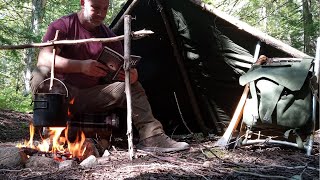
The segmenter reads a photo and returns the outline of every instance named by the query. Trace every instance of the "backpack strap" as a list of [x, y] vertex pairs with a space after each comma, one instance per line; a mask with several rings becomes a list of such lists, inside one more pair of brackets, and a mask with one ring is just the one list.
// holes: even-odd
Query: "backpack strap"
[[257, 120], [259, 118], [258, 103], [257, 93], [255, 83], [254, 81], [251, 81], [249, 85], [250, 89], [251, 99], [252, 97], [252, 109], [250, 110], [252, 115], [255, 120]]
[[262, 121], [267, 122], [265, 123], [270, 123], [271, 125], [272, 121], [271, 116], [276, 106], [278, 101], [280, 98], [282, 92], [284, 88], [284, 86], [280, 85], [279, 85], [274, 89], [274, 93], [272, 94], [268, 94], [270, 95], [266, 98], [270, 101], [269, 102], [267, 105], [267, 110], [262, 119]]

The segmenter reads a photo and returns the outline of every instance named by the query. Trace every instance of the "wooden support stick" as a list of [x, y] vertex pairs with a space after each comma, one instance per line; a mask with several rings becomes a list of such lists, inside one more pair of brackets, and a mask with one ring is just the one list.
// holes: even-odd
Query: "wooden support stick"
[[[91, 38], [87, 39], [71, 40], [67, 40], [51, 41], [43, 43], [36, 43], [20, 45], [0, 45], [0, 50], [3, 49], [3, 50], [16, 49], [35, 48], [40, 47], [44, 47], [58, 45], [78, 44], [92, 42], [105, 42], [103, 43], [109, 42], [113, 42], [120, 41], [124, 39], [124, 35], [122, 35], [118, 36], [109, 38]], [[133, 40], [142, 38], [151, 34], [153, 34], [153, 31], [147, 30], [138, 30], [140, 31], [133, 32], [131, 33], [132, 37]]]
[[[54, 75], [55, 57], [56, 59], [56, 48], [54, 45], [53, 52], [53, 57], [51, 65], [51, 75], [50, 80], [49, 91], [50, 91], [52, 90]], [[56, 30], [56, 35], [55, 33], [54, 41], [56, 41], [58, 37], [59, 31], [60, 30]]]
[[129, 159], [132, 160], [134, 156], [133, 145], [133, 140], [132, 121], [132, 105], [131, 101], [130, 76], [130, 68], [131, 40], [131, 16], [129, 15], [125, 15], [124, 20], [124, 61], [125, 81], [125, 89], [127, 104], [127, 129], [128, 143]]
[[[226, 147], [228, 144], [232, 136], [234, 129], [236, 129], [239, 123], [242, 116], [243, 111], [247, 96], [249, 92], [249, 84], [246, 84], [242, 95], [231, 120], [229, 124], [227, 129], [223, 135], [215, 144], [215, 146], [224, 147]], [[256, 46], [256, 47], [253, 59], [253, 63], [256, 62], [256, 64], [260, 64], [264, 62], [262, 61], [257, 61], [260, 52], [260, 48], [261, 46], [260, 41], [259, 41]]]
[[170, 42], [173, 48], [175, 59], [177, 61], [178, 65], [180, 71], [189, 97], [191, 105], [195, 115], [196, 120], [201, 130], [204, 134], [206, 134], [211, 130], [206, 127], [206, 126], [203, 119], [197, 100], [190, 81], [185, 66], [184, 68], [183, 59], [178, 49], [178, 45], [177, 44], [174, 36], [173, 31], [168, 20], [167, 16], [161, 3], [161, 1], [157, 0], [156, 1], [158, 6], [164, 23], [167, 31]]
[[241, 97], [234, 114], [229, 124], [227, 129], [223, 135], [215, 144], [215, 146], [225, 147], [229, 142], [230, 139], [232, 135], [233, 130], [236, 128], [242, 116], [243, 108], [245, 104], [246, 100], [249, 90], [249, 86], [248, 83], [245, 87]]

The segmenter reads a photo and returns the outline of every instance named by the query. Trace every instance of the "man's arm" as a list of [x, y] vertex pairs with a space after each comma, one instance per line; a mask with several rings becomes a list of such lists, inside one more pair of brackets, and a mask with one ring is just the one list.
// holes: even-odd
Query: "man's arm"
[[[104, 65], [95, 60], [90, 59], [86, 60], [82, 60], [70, 59], [59, 56], [61, 49], [57, 47], [56, 49], [55, 66], [55, 70], [59, 72], [68, 73], [82, 73], [91, 76], [99, 77], [106, 76], [107, 72], [107, 67]], [[38, 61], [37, 66], [45, 66], [51, 68], [51, 66], [53, 59], [53, 46], [49, 46], [41, 49], [38, 57]]]

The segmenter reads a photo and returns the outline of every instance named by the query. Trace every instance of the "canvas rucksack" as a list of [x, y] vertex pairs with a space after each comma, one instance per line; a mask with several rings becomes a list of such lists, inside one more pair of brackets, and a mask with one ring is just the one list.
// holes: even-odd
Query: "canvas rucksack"
[[239, 81], [242, 86], [249, 83], [250, 93], [245, 105], [243, 115], [243, 122], [248, 126], [280, 126], [289, 129], [302, 128], [308, 126], [307, 129], [311, 130], [310, 124], [312, 120], [312, 94], [309, 87], [311, 74], [310, 70], [313, 60], [314, 59], [308, 58], [299, 59], [295, 58], [274, 58], [272, 63], [265, 65], [253, 65], [251, 69], [244, 75], [240, 77]]

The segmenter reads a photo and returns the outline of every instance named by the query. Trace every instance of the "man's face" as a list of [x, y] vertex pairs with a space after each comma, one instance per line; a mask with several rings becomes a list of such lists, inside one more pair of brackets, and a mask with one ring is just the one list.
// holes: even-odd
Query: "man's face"
[[83, 7], [82, 5], [84, 17], [86, 21], [94, 26], [98, 26], [102, 23], [106, 16], [109, 5], [109, 0], [84, 0], [84, 2]]

